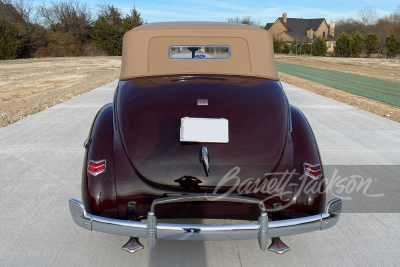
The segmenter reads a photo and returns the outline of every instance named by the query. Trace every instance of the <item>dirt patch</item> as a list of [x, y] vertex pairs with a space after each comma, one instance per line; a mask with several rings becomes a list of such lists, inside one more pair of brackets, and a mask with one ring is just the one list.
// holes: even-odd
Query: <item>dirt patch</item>
[[86, 57], [64, 58], [52, 58], [20, 60], [0, 61], [0, 126], [5, 126], [40, 111], [105, 84], [118, 79], [120, 71], [121, 57], [108, 57]]
[[337, 101], [351, 105], [360, 109], [368, 111], [381, 116], [395, 121], [400, 122], [400, 107], [398, 107], [378, 101], [374, 100], [364, 97], [356, 95], [337, 89], [307, 80], [283, 73], [279, 72], [280, 77], [282, 82], [285, 82], [326, 97], [328, 97]]
[[274, 56], [276, 60], [281, 62], [302, 65], [319, 68], [340, 71], [364, 76], [377, 78], [396, 82], [400, 82], [400, 59], [388, 59], [366, 58], [345, 58], [323, 57], [297, 56], [280, 55], [278, 54]]

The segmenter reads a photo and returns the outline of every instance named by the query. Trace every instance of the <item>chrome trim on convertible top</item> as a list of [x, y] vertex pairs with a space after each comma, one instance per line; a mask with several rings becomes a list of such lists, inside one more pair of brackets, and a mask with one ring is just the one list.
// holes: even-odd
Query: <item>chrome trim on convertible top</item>
[[[147, 222], [142, 222], [114, 219], [97, 216], [89, 214], [82, 203], [74, 199], [69, 199], [69, 205], [72, 217], [76, 224], [88, 230], [92, 230], [107, 233], [125, 236], [133, 236], [141, 238], [147, 238], [150, 249], [154, 248], [157, 239], [174, 240], [209, 241], [220, 241], [239, 240], [258, 239], [259, 245], [261, 250], [265, 250], [267, 246], [267, 238], [299, 234], [305, 233], [318, 230], [324, 230], [334, 226], [339, 220], [342, 204], [341, 199], [336, 198], [327, 203], [325, 212], [317, 215], [300, 218], [268, 222], [268, 217], [266, 212], [261, 212], [258, 222], [254, 222], [238, 224], [220, 224], [216, 225], [200, 224], [182, 224], [158, 223], [153, 208], [158, 204], [165, 203], [182, 202], [186, 197], [186, 201], [201, 201], [199, 195], [193, 196], [189, 195], [178, 197], [164, 198], [153, 201], [152, 210], [148, 212]], [[229, 201], [251, 203], [263, 203], [257, 199], [241, 197], [237, 197], [217, 198], [217, 196], [207, 196], [207, 198], [221, 201]], [[264, 208], [260, 205], [260, 210]]]

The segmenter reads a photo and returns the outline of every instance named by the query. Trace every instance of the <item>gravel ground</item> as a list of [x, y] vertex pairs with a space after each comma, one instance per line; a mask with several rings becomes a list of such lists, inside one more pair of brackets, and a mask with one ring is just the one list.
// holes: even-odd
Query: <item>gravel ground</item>
[[0, 127], [5, 126], [64, 101], [105, 84], [118, 79], [120, 71], [121, 57], [76, 57], [74, 58], [55, 58], [33, 59], [0, 61]]

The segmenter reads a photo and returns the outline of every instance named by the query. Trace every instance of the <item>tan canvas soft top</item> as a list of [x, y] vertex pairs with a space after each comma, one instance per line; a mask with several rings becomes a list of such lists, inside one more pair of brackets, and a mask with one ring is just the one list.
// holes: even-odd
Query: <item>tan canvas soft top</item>
[[[252, 26], [240, 24], [228, 23], [200, 22], [169, 22], [167, 23], [158, 23], [146, 24], [127, 32], [123, 39], [123, 53], [120, 79], [125, 80], [140, 77], [162, 76], [167, 75], [210, 74], [236, 75], [258, 77], [275, 80], [279, 80], [274, 60], [272, 36], [265, 30]], [[172, 45], [228, 45], [232, 51], [229, 59], [207, 60], [187, 60], [173, 59], [169, 57], [169, 48]]]

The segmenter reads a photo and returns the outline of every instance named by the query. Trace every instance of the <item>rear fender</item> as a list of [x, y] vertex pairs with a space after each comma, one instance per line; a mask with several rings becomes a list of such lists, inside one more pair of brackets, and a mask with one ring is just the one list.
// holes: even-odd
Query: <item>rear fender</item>
[[294, 106], [290, 106], [292, 125], [292, 136], [294, 147], [294, 161], [296, 172], [301, 175], [296, 176], [295, 184], [297, 184], [294, 189], [295, 191], [295, 196], [294, 200], [293, 211], [304, 212], [310, 215], [321, 213], [324, 211], [326, 199], [325, 192], [325, 186], [323, 168], [322, 171], [322, 177], [316, 180], [309, 177], [304, 176], [303, 165], [305, 162], [313, 165], [320, 164], [322, 168], [321, 160], [317, 143], [312, 130], [306, 118], [302, 112]]
[[[114, 130], [113, 127], [113, 104], [110, 103], [102, 107], [95, 117], [89, 136], [91, 139], [91, 143], [86, 149], [82, 175], [82, 196], [84, 207], [92, 214], [107, 217], [117, 217], [118, 215], [115, 187], [114, 170], [113, 139]], [[88, 172], [88, 168], [89, 160], [97, 161], [106, 160], [106, 171], [97, 175], [93, 175]]]

